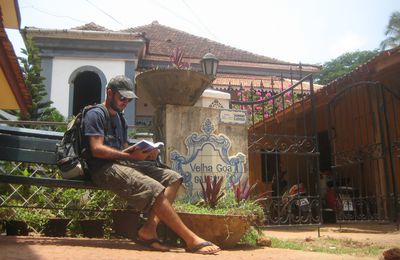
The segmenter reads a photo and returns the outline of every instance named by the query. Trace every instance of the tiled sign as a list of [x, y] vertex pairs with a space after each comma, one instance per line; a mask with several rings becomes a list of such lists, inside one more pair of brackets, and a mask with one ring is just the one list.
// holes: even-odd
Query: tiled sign
[[229, 188], [232, 183], [238, 183], [244, 172], [244, 165], [246, 161], [246, 156], [240, 152], [233, 156], [229, 156], [229, 151], [231, 146], [231, 142], [225, 134], [214, 135], [215, 128], [210, 119], [206, 119], [203, 123], [201, 129], [203, 133], [194, 132], [185, 139], [185, 144], [187, 148], [187, 155], [185, 156], [175, 150], [171, 152], [172, 168], [178, 172], [183, 176], [183, 183], [186, 189], [186, 197], [195, 200], [201, 197], [201, 187], [200, 182], [208, 175], [220, 177], [224, 177], [225, 187]]
[[247, 122], [247, 116], [246, 111], [240, 110], [239, 110], [224, 109], [220, 110], [220, 121], [221, 123], [236, 124], [246, 124]]

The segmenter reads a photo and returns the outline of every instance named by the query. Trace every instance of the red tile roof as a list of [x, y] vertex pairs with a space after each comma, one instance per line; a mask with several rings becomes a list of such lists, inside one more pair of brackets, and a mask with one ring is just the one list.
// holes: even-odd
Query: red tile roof
[[[292, 80], [283, 78], [275, 76], [261, 76], [249, 75], [227, 74], [218, 74], [218, 76], [213, 82], [213, 86], [218, 89], [226, 89], [230, 86], [235, 89], [241, 86], [246, 89], [251, 87], [252, 84], [254, 88], [260, 88], [262, 83], [262, 88], [267, 89], [272, 89], [279, 90], [286, 89], [299, 81], [297, 80]], [[309, 90], [309, 82], [305, 82], [295, 90], [299, 90], [302, 86], [306, 92]], [[322, 88], [324, 86], [317, 84], [313, 84], [315, 90]]]
[[[149, 61], [169, 61], [169, 57], [175, 48], [181, 48], [184, 52], [184, 60], [190, 63], [198, 63], [199, 59], [203, 57], [206, 53], [210, 52], [217, 56], [220, 61], [220, 65], [262, 68], [274, 67], [272, 69], [289, 69], [288, 66], [299, 65], [256, 54], [225, 45], [205, 38], [196, 36], [183, 31], [159, 24], [156, 20], [150, 24], [122, 30], [119, 32], [132, 33], [136, 33], [146, 38], [147, 42], [146, 53], [143, 59]], [[70, 29], [76, 30], [99, 31], [109, 31], [114, 32], [102, 26], [93, 23], [89, 23], [81, 26]], [[319, 71], [321, 67], [314, 65], [302, 64], [303, 70], [311, 73]]]
[[127, 29], [122, 31], [129, 32], [144, 32], [146, 36], [150, 41], [150, 44], [148, 54], [152, 55], [169, 56], [174, 48], [178, 47], [184, 50], [184, 54], [185, 58], [194, 58], [198, 59], [202, 57], [207, 53], [210, 52], [217, 56], [219, 60], [229, 61], [233, 61], [261, 63], [289, 63], [268, 57], [259, 55], [232, 47], [204, 38], [200, 37], [166, 26], [159, 24], [156, 20], [150, 24]]

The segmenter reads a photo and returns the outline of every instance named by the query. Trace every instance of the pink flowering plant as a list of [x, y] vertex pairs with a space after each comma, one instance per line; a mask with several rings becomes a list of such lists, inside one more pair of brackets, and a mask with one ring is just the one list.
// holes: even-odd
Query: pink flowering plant
[[179, 69], [190, 69], [190, 64], [187, 62], [183, 62], [184, 52], [181, 48], [177, 47], [176, 49], [175, 47], [170, 56], [170, 60], [173, 67]]
[[248, 179], [247, 179], [243, 181], [242, 181], [237, 184], [231, 183], [232, 187], [235, 197], [236, 202], [239, 203], [244, 200], [250, 199], [249, 198], [251, 193], [254, 189], [255, 188], [257, 183], [255, 183], [252, 185], [251, 186]]
[[233, 90], [235, 91], [234, 95], [238, 98], [239, 104], [234, 105], [234, 108], [248, 111], [249, 118], [256, 123], [263, 120], [273, 117], [278, 113], [289, 107], [299, 100], [299, 96], [291, 89], [286, 90], [282, 87], [278, 93], [272, 94], [279, 91], [268, 91], [264, 89], [260, 88], [255, 88], [251, 85], [250, 88], [242, 87], [238, 90]]

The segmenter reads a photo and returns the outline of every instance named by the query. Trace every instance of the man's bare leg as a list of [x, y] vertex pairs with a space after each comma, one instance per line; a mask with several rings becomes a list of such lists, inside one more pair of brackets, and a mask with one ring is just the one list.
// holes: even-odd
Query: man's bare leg
[[[149, 214], [148, 219], [140, 229], [138, 232], [138, 236], [142, 239], [146, 240], [151, 239], [157, 238], [157, 227], [160, 222], [160, 220], [156, 215], [153, 209]], [[171, 205], [174, 201], [179, 188], [182, 182], [183, 181], [179, 180], [169, 186], [165, 189], [164, 194], [168, 201], [169, 201]], [[153, 247], [160, 250], [165, 251], [169, 249], [169, 247], [164, 246], [156, 242], [152, 244], [152, 248]]]
[[[138, 234], [141, 238], [148, 239], [156, 237], [156, 229], [157, 225], [161, 220], [167, 225], [184, 240], [188, 248], [191, 248], [206, 241], [199, 237], [189, 229], [186, 227], [173, 208], [171, 204], [174, 200], [178, 190], [181, 184], [180, 180], [165, 189], [164, 193], [160, 194], [153, 206], [148, 219], [144, 226], [140, 229]], [[217, 246], [213, 245], [211, 246], [207, 246], [199, 250], [200, 253], [216, 253], [221, 249]], [[155, 242], [152, 246], [162, 249], [167, 248], [161, 245], [155, 245]]]
[[[167, 198], [163, 192], [157, 198], [155, 202], [151, 211], [155, 213], [155, 215], [177, 234], [184, 240], [188, 248], [192, 248], [206, 241], [198, 236], [187, 227], [182, 221], [172, 206], [170, 202]], [[197, 251], [197, 253], [212, 254], [221, 251], [219, 247], [215, 245], [210, 245], [202, 248]]]

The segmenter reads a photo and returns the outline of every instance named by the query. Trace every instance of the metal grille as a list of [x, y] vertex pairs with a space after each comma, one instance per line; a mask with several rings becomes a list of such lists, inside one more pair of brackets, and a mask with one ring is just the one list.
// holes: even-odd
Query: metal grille
[[249, 144], [249, 167], [250, 177], [254, 182], [258, 182], [259, 188], [268, 191], [268, 195], [264, 197], [264, 201], [266, 221], [265, 226], [300, 225], [319, 225], [321, 221], [319, 186], [318, 153], [313, 83], [312, 76], [308, 75], [288, 88], [278, 87], [272, 93], [261, 86], [257, 88], [251, 86], [250, 91], [244, 92], [232, 90], [232, 95], [240, 100], [232, 101], [232, 108], [248, 110], [250, 123], [248, 140]]

